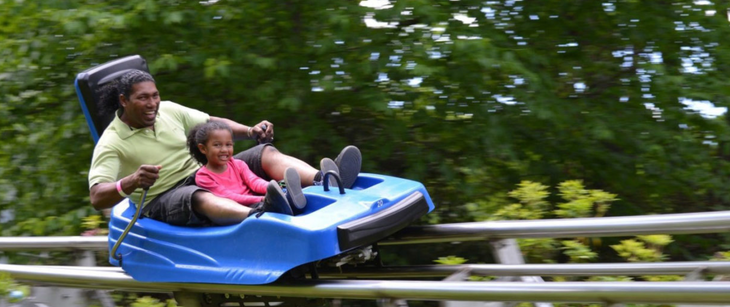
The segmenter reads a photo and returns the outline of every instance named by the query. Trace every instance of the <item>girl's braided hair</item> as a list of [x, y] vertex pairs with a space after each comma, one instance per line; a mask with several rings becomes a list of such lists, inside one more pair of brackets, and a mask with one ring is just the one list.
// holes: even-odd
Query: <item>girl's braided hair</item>
[[212, 120], [205, 123], [199, 124], [192, 128], [188, 134], [187, 145], [191, 156], [201, 164], [206, 165], [208, 161], [206, 156], [200, 151], [197, 145], [200, 144], [205, 144], [209, 138], [210, 132], [217, 130], [228, 130], [232, 134], [232, 130], [229, 125], [221, 121]]

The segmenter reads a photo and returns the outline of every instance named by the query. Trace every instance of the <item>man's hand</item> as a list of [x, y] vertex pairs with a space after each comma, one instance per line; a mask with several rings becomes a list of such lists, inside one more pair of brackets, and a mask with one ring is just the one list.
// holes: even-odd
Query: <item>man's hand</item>
[[149, 189], [156, 181], [159, 177], [159, 170], [163, 167], [160, 165], [141, 165], [138, 169], [132, 176], [133, 181], [137, 188]]
[[[252, 134], [258, 143], [271, 143], [274, 139], [274, 125], [266, 120], [264, 120], [259, 123], [251, 127], [252, 130]], [[264, 130], [263, 128], [267, 128]]]
[[135, 189], [139, 188], [148, 189], [154, 184], [159, 177], [159, 172], [162, 167], [161, 165], [142, 165], [132, 174], [127, 176], [116, 182], [99, 183], [92, 186], [90, 190], [90, 198], [92, 205], [95, 209], [100, 210], [111, 208], [123, 198], [117, 189], [117, 184], [121, 184], [122, 188], [125, 193], [133, 193]]

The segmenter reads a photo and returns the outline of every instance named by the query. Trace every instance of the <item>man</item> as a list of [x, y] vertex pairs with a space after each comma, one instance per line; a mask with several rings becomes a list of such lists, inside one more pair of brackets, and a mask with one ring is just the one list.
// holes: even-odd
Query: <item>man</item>
[[[186, 134], [194, 125], [210, 120], [220, 120], [231, 126], [235, 139], [256, 139], [264, 142], [235, 156], [247, 163], [253, 172], [265, 179], [282, 180], [285, 169], [292, 167], [299, 173], [302, 186], [308, 186], [322, 180], [322, 173], [301, 160], [281, 153], [269, 143], [274, 137], [274, 125], [266, 120], [249, 127], [225, 118], [214, 117], [202, 112], [168, 101], [161, 101], [155, 82], [149, 73], [133, 69], [102, 88], [99, 109], [103, 112], [115, 112], [114, 119], [106, 129], [95, 147], [89, 174], [90, 196], [93, 207], [99, 210], [112, 207], [129, 195], [133, 201], [138, 201], [144, 189], [149, 189], [143, 212], [145, 216], [174, 225], [201, 226], [210, 225], [227, 225], [236, 223], [265, 208], [249, 208], [229, 199], [218, 197], [194, 184], [194, 174], [200, 166], [189, 156], [186, 146]], [[353, 146], [347, 146], [330, 167], [341, 175], [345, 188], [351, 187], [360, 171], [361, 159], [359, 150]]]

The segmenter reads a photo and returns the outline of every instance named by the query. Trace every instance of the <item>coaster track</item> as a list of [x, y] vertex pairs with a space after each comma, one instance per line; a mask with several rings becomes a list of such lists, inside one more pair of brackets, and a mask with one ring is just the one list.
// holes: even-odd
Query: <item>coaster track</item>
[[[508, 276], [560, 276], [659, 275], [680, 274], [696, 277], [702, 274], [730, 274], [730, 261], [710, 262], [563, 264], [515, 264], [389, 267], [371, 268], [367, 267], [345, 268], [341, 271], [321, 271], [321, 279], [255, 286], [241, 285], [169, 283], [145, 283], [136, 281], [115, 267], [40, 266], [0, 264], [0, 272], [10, 273], [17, 280], [35, 284], [94, 289], [108, 289], [147, 292], [192, 292], [301, 297], [371, 299], [382, 298], [424, 300], [531, 302], [665, 303], [716, 304], [730, 302], [730, 282], [554, 282], [532, 283], [401, 280], [345, 280], [349, 278], [440, 278], [461, 274]], [[482, 241], [512, 238], [633, 236], [639, 234], [682, 234], [726, 232], [730, 227], [730, 211], [622, 217], [464, 223], [409, 227], [378, 244], [385, 245], [465, 241]], [[108, 251], [107, 237], [0, 237], [0, 250], [11, 251], [69, 250]]]
[[426, 281], [343, 280], [305, 281], [283, 284], [274, 284], [254, 286], [242, 285], [180, 283], [147, 283], [135, 281], [121, 271], [46, 266], [10, 265], [0, 265], [0, 272], [10, 273], [17, 280], [56, 286], [147, 292], [193, 292], [275, 296], [361, 299], [371, 299], [382, 298], [416, 300], [489, 301], [509, 301], [592, 302], [608, 303], [623, 302], [646, 303], [725, 303], [730, 301], [730, 282], [666, 282], [660, 283], [594, 282], [561, 282], [539, 283]]
[[[384, 241], [377, 243], [381, 245], [389, 245], [475, 241], [522, 238], [600, 237], [630, 236], [650, 234], [686, 234], [717, 233], [730, 231], [730, 211], [617, 217], [559, 219], [498, 221], [460, 223], [407, 227]], [[20, 250], [24, 251], [37, 250], [108, 250], [107, 237], [87, 237], [73, 236], [71, 237], [0, 237], [0, 250]]]

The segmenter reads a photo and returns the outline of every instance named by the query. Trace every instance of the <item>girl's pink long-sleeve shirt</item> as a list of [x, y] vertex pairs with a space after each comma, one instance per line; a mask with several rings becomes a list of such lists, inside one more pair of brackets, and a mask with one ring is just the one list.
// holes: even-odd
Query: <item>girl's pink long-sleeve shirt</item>
[[233, 200], [243, 205], [250, 206], [263, 200], [266, 190], [268, 182], [253, 173], [244, 161], [232, 158], [228, 162], [226, 171], [220, 174], [212, 172], [205, 166], [201, 167], [196, 174], [195, 180], [197, 185], [208, 190], [217, 196], [228, 198]]

